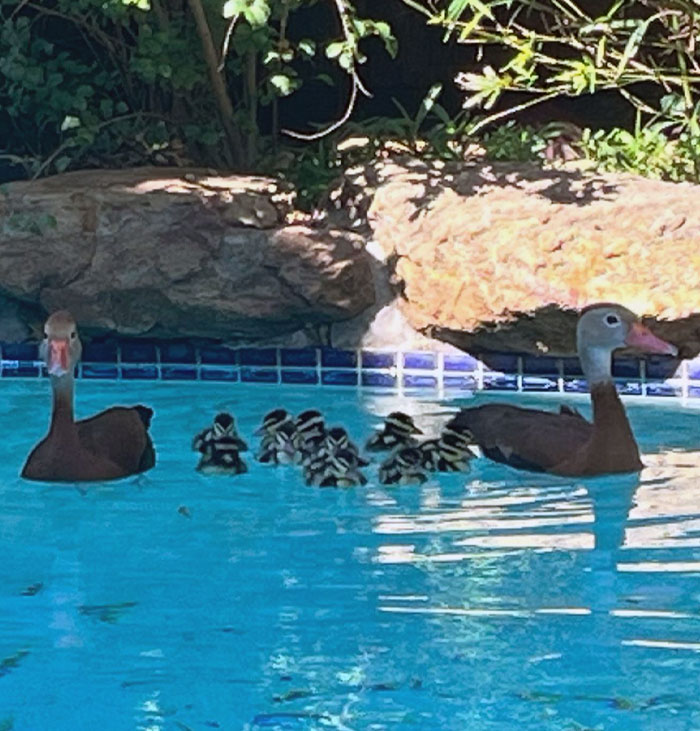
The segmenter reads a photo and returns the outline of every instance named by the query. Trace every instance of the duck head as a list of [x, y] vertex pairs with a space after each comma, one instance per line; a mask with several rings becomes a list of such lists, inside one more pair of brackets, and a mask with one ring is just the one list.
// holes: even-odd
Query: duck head
[[590, 306], [582, 311], [577, 326], [577, 348], [586, 377], [591, 384], [611, 380], [611, 357], [614, 350], [626, 347], [632, 347], [646, 353], [657, 354], [677, 355], [677, 347], [653, 334], [651, 330], [642, 324], [637, 315], [621, 305], [605, 303]]
[[72, 376], [75, 366], [79, 362], [82, 351], [81, 343], [77, 333], [77, 325], [69, 311], [62, 310], [54, 313], [48, 318], [44, 326], [43, 340], [40, 347], [40, 354], [46, 365], [49, 374], [56, 378], [62, 378], [68, 375]]

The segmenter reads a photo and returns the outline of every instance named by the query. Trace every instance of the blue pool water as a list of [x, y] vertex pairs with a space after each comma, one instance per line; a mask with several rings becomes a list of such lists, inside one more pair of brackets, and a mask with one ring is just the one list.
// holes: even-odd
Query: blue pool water
[[[628, 405], [648, 467], [641, 474], [580, 481], [521, 473], [478, 459], [470, 474], [445, 476], [419, 487], [385, 488], [376, 483], [376, 466], [369, 468], [367, 487], [341, 490], [305, 487], [296, 469], [264, 467], [249, 459], [250, 473], [236, 478], [207, 477], [197, 474], [190, 439], [220, 409], [233, 409], [248, 440], [264, 412], [280, 404], [294, 411], [316, 406], [358, 439], [365, 438], [382, 414], [401, 406], [430, 433], [458, 403], [342, 390], [188, 384], [78, 383], [78, 416], [115, 403], [146, 402], [156, 409], [152, 430], [160, 461], [153, 471], [137, 478], [89, 487], [27, 483], [16, 477], [28, 450], [44, 432], [48, 416], [48, 384], [38, 380], [0, 384], [5, 422], [0, 465], [0, 728], [16, 731], [246, 729], [250, 731], [327, 729], [436, 731], [638, 729], [679, 731], [700, 728], [700, 411], [675, 405]], [[522, 399], [518, 401], [554, 407], [561, 398]], [[588, 414], [586, 397], [568, 398]]]

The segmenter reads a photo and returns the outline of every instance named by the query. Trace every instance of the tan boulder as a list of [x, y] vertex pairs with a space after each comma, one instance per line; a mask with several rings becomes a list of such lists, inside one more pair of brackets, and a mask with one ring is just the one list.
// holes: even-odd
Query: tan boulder
[[402, 289], [404, 311], [415, 328], [469, 350], [510, 350], [522, 352], [572, 354], [575, 309], [597, 301], [616, 301], [657, 322], [656, 330], [681, 346], [686, 356], [700, 352], [700, 185], [671, 183], [625, 175], [598, 175], [572, 170], [545, 170], [529, 165], [487, 164], [479, 163], [433, 167], [388, 163], [376, 178], [380, 180], [367, 214], [375, 238], [387, 258], [396, 262], [394, 275]]
[[359, 236], [342, 230], [285, 224], [291, 197], [277, 181], [259, 178], [215, 175], [205, 170], [142, 169], [113, 171], [81, 171], [36, 181], [9, 184], [0, 200], [0, 260], [0, 294], [34, 307], [38, 313], [69, 307], [86, 330], [161, 337], [195, 336], [229, 340], [257, 340], [352, 318], [374, 304], [375, 294], [369, 257]]

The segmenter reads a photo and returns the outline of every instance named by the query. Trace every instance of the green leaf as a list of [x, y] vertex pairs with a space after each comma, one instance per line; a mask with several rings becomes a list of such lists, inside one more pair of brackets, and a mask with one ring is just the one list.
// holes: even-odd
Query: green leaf
[[223, 18], [229, 18], [241, 14], [246, 8], [248, 4], [247, 0], [228, 0], [224, 3], [223, 10]]
[[63, 120], [60, 127], [60, 131], [65, 131], [76, 128], [81, 126], [81, 122], [79, 118], [75, 116], [67, 115]]
[[420, 127], [425, 118], [434, 106], [435, 102], [441, 93], [443, 88], [442, 83], [439, 82], [432, 85], [428, 92], [422, 101], [417, 115], [415, 120], [416, 128]]
[[251, 26], [255, 28], [265, 25], [270, 15], [270, 7], [267, 0], [253, 0], [243, 12], [244, 17]]
[[346, 44], [343, 42], [337, 41], [329, 44], [326, 48], [325, 53], [327, 58], [332, 59], [338, 57], [342, 53], [344, 49]]
[[295, 90], [295, 86], [294, 79], [284, 74], [273, 74], [269, 80], [270, 84], [279, 92], [281, 96], [287, 96]]
[[300, 53], [308, 58], [312, 57], [316, 51], [316, 45], [314, 41], [310, 39], [303, 39], [296, 45]]
[[628, 63], [636, 54], [652, 19], [652, 17], [642, 21], [637, 21], [637, 27], [630, 35], [626, 44], [618, 65], [616, 73], [617, 77], [621, 75], [625, 69]]

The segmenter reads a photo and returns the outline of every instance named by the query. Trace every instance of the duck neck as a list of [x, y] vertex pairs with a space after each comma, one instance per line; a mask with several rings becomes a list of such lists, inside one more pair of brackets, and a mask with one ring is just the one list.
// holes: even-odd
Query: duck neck
[[50, 432], [59, 431], [65, 433], [66, 429], [74, 426], [74, 409], [73, 405], [74, 397], [74, 375], [71, 373], [58, 377], [52, 375], [51, 379], [53, 398], [53, 404]]
[[611, 362], [612, 358], [612, 351], [608, 348], [596, 346], [590, 346], [586, 347], [579, 347], [579, 356], [583, 372], [591, 390], [596, 386], [612, 384]]

